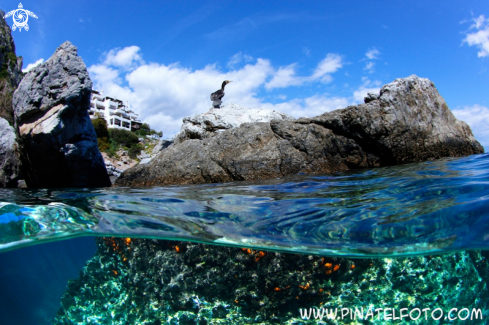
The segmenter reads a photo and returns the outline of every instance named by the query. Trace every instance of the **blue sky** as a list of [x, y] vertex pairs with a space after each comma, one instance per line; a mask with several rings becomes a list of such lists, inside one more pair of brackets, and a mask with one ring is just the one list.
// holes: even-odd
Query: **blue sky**
[[[22, 1], [24, 8], [35, 13], [39, 19], [29, 18], [30, 31], [13, 31], [18, 55], [24, 56], [24, 68], [40, 59], [47, 60], [61, 43], [68, 40], [78, 47], [80, 55], [88, 67], [95, 89], [104, 90], [104, 94], [128, 101], [143, 120], [169, 137], [179, 131], [182, 117], [207, 111], [211, 105], [209, 94], [219, 88], [223, 79], [235, 81], [226, 87], [225, 103], [234, 103], [244, 106], [276, 109], [297, 117], [318, 115], [324, 112], [361, 102], [364, 95], [395, 79], [413, 74], [432, 80], [457, 117], [469, 123], [476, 137], [485, 147], [489, 149], [489, 4], [487, 0], [471, 1], [249, 1]], [[18, 1], [2, 1], [0, 8], [8, 12], [18, 7]], [[12, 25], [12, 18], [7, 18], [8, 25]]]

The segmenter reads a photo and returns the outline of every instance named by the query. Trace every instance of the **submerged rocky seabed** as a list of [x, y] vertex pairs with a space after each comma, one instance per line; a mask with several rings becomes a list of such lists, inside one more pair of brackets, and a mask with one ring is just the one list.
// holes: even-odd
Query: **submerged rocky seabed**
[[[304, 308], [393, 308], [398, 314], [403, 307], [409, 310], [430, 308], [430, 312], [440, 307], [446, 315], [451, 308], [480, 308], [484, 320], [471, 320], [470, 324], [483, 324], [489, 316], [489, 294], [487, 286], [489, 279], [488, 251], [459, 252], [433, 256], [421, 256], [405, 258], [353, 259], [258, 251], [249, 249], [162, 240], [118, 238], [97, 238], [98, 252], [84, 267], [78, 279], [70, 281], [54, 324], [292, 324], [397, 324], [403, 321], [371, 317], [367, 320], [345, 318], [333, 320], [302, 320], [299, 309]], [[416, 320], [409, 320], [410, 324], [436, 323], [429, 317], [427, 321], [423, 316]]]

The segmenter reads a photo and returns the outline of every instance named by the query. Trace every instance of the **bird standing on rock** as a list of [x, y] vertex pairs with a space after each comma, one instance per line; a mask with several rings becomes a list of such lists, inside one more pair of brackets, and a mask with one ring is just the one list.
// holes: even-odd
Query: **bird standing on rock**
[[224, 82], [223, 80], [222, 86], [220, 90], [218, 90], [210, 95], [210, 98], [213, 102], [213, 107], [216, 108], [220, 108], [220, 106], [222, 102], [221, 100], [224, 96], [225, 95], [224, 90], [225, 86], [232, 81], [225, 80]]

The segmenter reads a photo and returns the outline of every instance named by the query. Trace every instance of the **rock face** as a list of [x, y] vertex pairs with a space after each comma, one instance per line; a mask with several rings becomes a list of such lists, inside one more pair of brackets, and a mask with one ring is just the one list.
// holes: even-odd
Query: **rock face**
[[12, 105], [12, 95], [22, 77], [22, 58], [16, 56], [15, 51], [15, 46], [10, 29], [3, 17], [5, 13], [0, 10], [0, 187], [17, 187], [17, 182], [20, 172], [20, 163], [16, 135], [12, 126], [14, 125], [14, 117]]
[[156, 145], [153, 149], [151, 155], [152, 157], [155, 156], [161, 151], [167, 148], [172, 144], [175, 142], [172, 140], [164, 139], [160, 139]]
[[5, 13], [0, 10], [0, 116], [8, 121], [10, 125], [13, 125], [12, 95], [22, 78], [22, 58], [16, 56], [15, 49], [15, 45], [11, 33], [11, 31], [4, 18]]
[[303, 118], [293, 121], [275, 120], [265, 123], [248, 123], [202, 140], [188, 140], [170, 147], [163, 151], [148, 164], [134, 167], [123, 173], [115, 183], [121, 186], [144, 186], [234, 181], [271, 178], [303, 172], [308, 173], [331, 173], [356, 168], [382, 166], [429, 160], [452, 156], [461, 156], [483, 153], [483, 148], [475, 139], [468, 125], [455, 118], [431, 81], [413, 75], [407, 78], [399, 79], [382, 87], [378, 96], [370, 94], [365, 103], [326, 113], [314, 118]]
[[101, 155], [97, 147], [97, 137], [87, 111], [89, 107], [92, 84], [84, 63], [77, 53], [77, 48], [69, 42], [65, 42], [60, 46], [49, 60], [29, 72], [24, 78], [15, 92], [13, 99], [15, 118], [15, 124], [18, 130], [21, 149], [22, 172], [29, 187], [40, 188], [69, 187], [97, 187], [110, 186], [110, 181]]
[[208, 112], [190, 117], [185, 117], [180, 132], [174, 137], [174, 143], [177, 144], [189, 139], [202, 139], [211, 137], [227, 129], [235, 128], [245, 123], [264, 122], [268, 122], [273, 119], [280, 120], [294, 120], [294, 118], [283, 113], [272, 110], [252, 108], [246, 108], [232, 103], [224, 106], [219, 109], [212, 109]]
[[17, 187], [17, 180], [20, 170], [20, 164], [18, 154], [18, 146], [14, 129], [4, 118], [0, 118], [0, 187]]

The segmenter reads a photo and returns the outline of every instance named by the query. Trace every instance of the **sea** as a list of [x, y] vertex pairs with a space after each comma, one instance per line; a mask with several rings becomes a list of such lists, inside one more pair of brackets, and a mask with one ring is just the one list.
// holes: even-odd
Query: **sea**
[[[270, 252], [327, 258], [339, 258], [355, 261], [376, 260], [389, 262], [409, 258], [425, 258], [447, 254], [475, 252], [482, 254], [489, 250], [489, 153], [466, 157], [445, 159], [387, 167], [363, 169], [331, 174], [299, 174], [275, 179], [212, 184], [135, 188], [122, 187], [70, 189], [0, 189], [0, 325], [51, 324], [58, 311], [69, 280], [77, 279], [89, 260], [95, 257], [97, 249], [96, 238], [112, 238], [153, 239], [196, 243], [220, 247], [232, 247], [259, 252]], [[425, 324], [474, 324], [463, 315], [455, 320], [435, 316]], [[303, 314], [298, 309], [292, 324], [302, 324]], [[349, 320], [349, 324], [373, 324], [378, 322]], [[211, 320], [201, 321], [194, 324], [218, 324]], [[318, 321], [303, 320], [305, 324], [324, 324]], [[120, 324], [115, 321], [104, 320], [99, 324]], [[485, 281], [487, 274], [478, 274], [479, 281]], [[140, 324], [166, 324], [165, 319], [160, 321]], [[390, 323], [409, 323], [407, 318]], [[455, 290], [466, 290], [460, 282]], [[489, 317], [488, 311], [482, 310], [481, 315]], [[73, 322], [73, 324], [93, 324], [89, 322]], [[489, 323], [485, 318], [480, 324]]]

